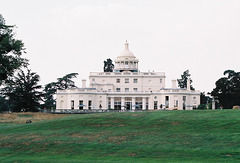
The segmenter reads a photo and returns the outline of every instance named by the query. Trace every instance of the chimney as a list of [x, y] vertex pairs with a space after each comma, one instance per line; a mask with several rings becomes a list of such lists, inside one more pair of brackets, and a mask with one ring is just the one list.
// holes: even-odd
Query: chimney
[[176, 82], [175, 78], [173, 81], [172, 79], [172, 88], [175, 89], [177, 88]]
[[187, 79], [187, 90], [190, 90], [190, 83], [191, 79], [189, 79], [191, 78]]
[[82, 79], [82, 88], [86, 88], [86, 79]]

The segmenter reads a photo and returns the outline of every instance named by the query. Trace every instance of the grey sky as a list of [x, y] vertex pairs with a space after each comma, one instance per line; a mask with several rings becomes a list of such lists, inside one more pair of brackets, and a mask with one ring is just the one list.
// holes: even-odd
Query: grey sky
[[76, 81], [79, 87], [82, 78], [88, 79], [89, 72], [97, 72], [103, 70], [103, 61], [108, 58], [114, 59], [120, 54], [126, 39], [130, 45], [130, 49], [140, 61], [139, 65], [140, 71], [146, 71], [151, 70], [165, 72], [167, 77], [167, 86], [171, 87], [171, 80], [179, 78], [183, 71], [189, 69], [192, 76], [193, 86], [197, 89], [203, 91], [210, 91], [215, 85], [215, 81], [223, 76], [223, 72], [228, 69], [232, 69], [236, 71], [240, 71], [239, 65], [240, 55], [240, 0], [194, 0], [144, 0], [81, 0], [34, 0], [0, 0], [0, 12], [6, 20], [6, 24], [14, 24], [18, 26], [16, 30], [18, 39], [22, 39], [27, 49], [27, 53], [26, 57], [30, 60], [30, 68], [41, 76], [41, 84], [47, 84], [68, 73], [76, 72], [80, 73]]

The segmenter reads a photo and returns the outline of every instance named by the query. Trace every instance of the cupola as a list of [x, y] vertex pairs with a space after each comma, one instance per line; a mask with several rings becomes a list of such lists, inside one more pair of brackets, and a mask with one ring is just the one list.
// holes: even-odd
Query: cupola
[[139, 61], [129, 49], [129, 43], [126, 41], [124, 44], [124, 49], [120, 54], [115, 60], [115, 72], [121, 72], [125, 71], [138, 72], [138, 63]]

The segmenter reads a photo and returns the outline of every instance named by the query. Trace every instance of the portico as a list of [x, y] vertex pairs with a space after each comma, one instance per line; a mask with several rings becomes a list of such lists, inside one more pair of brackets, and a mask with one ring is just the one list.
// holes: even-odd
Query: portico
[[109, 97], [108, 98], [108, 109], [121, 110], [144, 110], [148, 109], [148, 101], [149, 97], [147, 96], [111, 96]]

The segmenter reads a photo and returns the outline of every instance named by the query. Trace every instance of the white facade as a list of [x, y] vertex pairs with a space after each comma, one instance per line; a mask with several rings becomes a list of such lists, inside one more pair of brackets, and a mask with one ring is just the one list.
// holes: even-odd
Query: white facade
[[139, 72], [138, 65], [139, 60], [135, 57], [131, 51], [129, 51], [128, 43], [126, 41], [124, 50], [120, 54], [115, 61], [115, 65], [114, 72], [91, 72], [89, 78], [90, 82], [89, 87], [86, 87], [86, 80], [82, 80], [82, 88], [77, 88], [57, 91], [57, 110], [68, 109], [76, 110], [95, 109], [104, 109], [127, 110], [148, 110], [165, 109], [191, 110], [200, 104], [200, 91], [194, 91], [190, 90], [190, 82], [188, 82], [188, 87], [184, 89], [177, 88], [176, 80], [172, 80], [172, 88], [165, 88], [165, 73], [161, 72]]

